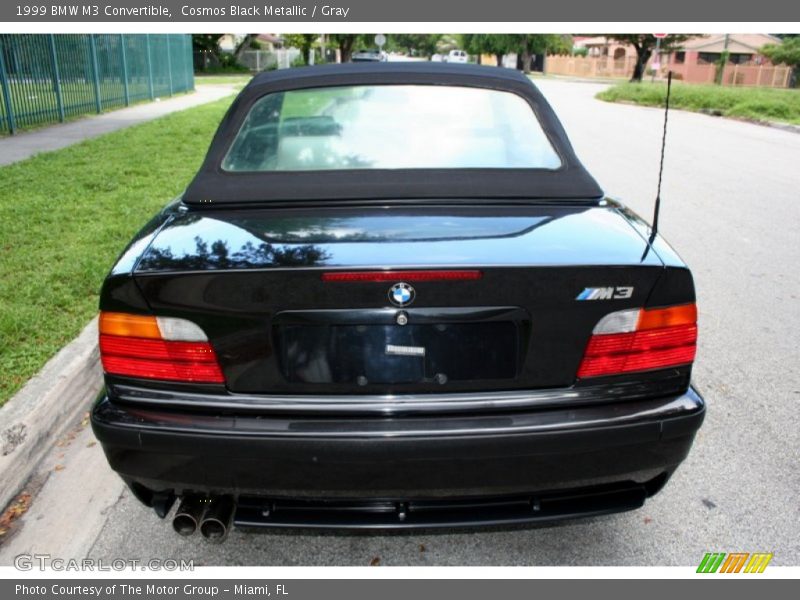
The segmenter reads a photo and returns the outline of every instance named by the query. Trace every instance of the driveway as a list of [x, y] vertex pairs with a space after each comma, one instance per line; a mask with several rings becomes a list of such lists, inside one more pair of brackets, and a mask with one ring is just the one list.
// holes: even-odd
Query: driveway
[[[55, 452], [39, 477], [44, 484], [16, 536], [0, 547], [0, 564], [11, 564], [15, 553], [37, 551], [65, 557], [194, 559], [196, 565], [367, 565], [379, 558], [381, 565], [696, 565], [706, 551], [773, 551], [773, 564], [800, 565], [800, 438], [800, 348], [800, 251], [798, 185], [800, 134], [675, 110], [670, 116], [660, 229], [692, 267], [697, 282], [701, 337], [694, 379], [709, 403], [707, 420], [690, 455], [664, 490], [639, 511], [551, 527], [485, 532], [374, 535], [244, 534], [235, 530], [223, 545], [210, 545], [198, 537], [183, 539], [134, 500], [109, 470], [88, 429], [80, 429]], [[561, 117], [580, 156], [610, 194], [621, 198], [650, 221], [655, 193], [663, 113], [657, 109], [602, 103], [592, 98], [604, 85], [546, 80], [536, 80]]]

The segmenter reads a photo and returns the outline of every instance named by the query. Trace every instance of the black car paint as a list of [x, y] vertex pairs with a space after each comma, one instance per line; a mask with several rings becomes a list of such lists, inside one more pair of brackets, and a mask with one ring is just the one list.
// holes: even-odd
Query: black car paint
[[154, 490], [172, 484], [183, 490], [204, 491], [236, 490], [240, 494], [267, 494], [274, 497], [323, 497], [408, 499], [429, 497], [513, 494], [594, 485], [623, 480], [647, 482], [676, 467], [690, 449], [694, 431], [703, 417], [702, 402], [692, 389], [686, 393], [665, 398], [627, 401], [610, 410], [608, 405], [552, 408], [545, 410], [472, 415], [421, 416], [401, 418], [374, 417], [274, 416], [268, 419], [251, 416], [198, 414], [189, 419], [184, 412], [101, 401], [94, 414], [99, 441], [114, 444], [108, 455], [113, 467]]
[[[666, 265], [616, 203], [604, 202], [595, 207], [550, 205], [478, 207], [333, 207], [310, 209], [198, 210], [176, 205], [154, 233], [141, 237], [149, 243], [143, 251], [137, 241], [114, 268], [103, 292], [103, 310], [136, 311], [144, 307], [166, 317], [187, 315], [205, 330], [214, 346], [226, 376], [228, 390], [238, 393], [402, 393], [531, 389], [571, 385], [593, 325], [611, 310], [608, 302], [575, 302], [582, 288], [596, 285], [634, 286], [630, 299], [613, 301], [614, 310], [671, 303], [675, 295], [683, 302], [694, 300], [691, 275], [684, 266]], [[440, 314], [426, 322], [463, 323], [486, 321], [484, 316], [468, 314], [476, 307], [520, 307], [513, 318], [520, 335], [517, 377], [477, 381], [451, 379], [445, 387], [431, 381], [361, 384], [338, 377], [319, 383], [288, 380], [280, 365], [282, 336], [272, 331], [290, 316], [335, 324], [336, 311], [347, 310], [342, 325], [392, 325], [397, 311], [387, 302], [386, 293], [391, 284], [380, 282], [339, 283], [322, 281], [320, 273], [343, 269], [394, 268], [481, 268], [484, 277], [477, 281], [416, 283], [417, 299], [406, 311], [416, 325], [423, 309], [464, 307], [463, 314]], [[377, 322], [366, 315], [385, 310]], [[381, 235], [366, 235], [370, 227]], [[142, 252], [134, 261], [129, 252]]]
[[[651, 237], [648, 225], [618, 201], [600, 198], [416, 197], [390, 199], [295, 199], [234, 206], [175, 201], [143, 228], [116, 262], [102, 288], [100, 310], [182, 317], [197, 323], [207, 334], [225, 374], [226, 384], [171, 383], [106, 375], [106, 390], [92, 413], [92, 424], [112, 465], [142, 501], [164, 511], [164, 498], [194, 493], [232, 495], [242, 502], [242, 525], [380, 527], [515, 522], [631, 509], [660, 488], [687, 454], [705, 413], [703, 400], [690, 386], [691, 366], [580, 381], [574, 376], [594, 325], [609, 311], [695, 302], [691, 272], [661, 236]], [[386, 362], [382, 380], [357, 378], [358, 360], [334, 367], [330, 378], [293, 377], [287, 346], [300, 340], [312, 354], [331, 352], [325, 335], [290, 333], [292, 327], [341, 327], [359, 328], [389, 339], [409, 339], [395, 320], [399, 309], [388, 303], [386, 282], [324, 282], [321, 274], [345, 269], [480, 269], [480, 281], [418, 282], [415, 303], [403, 309], [413, 327], [481, 327], [461, 339], [477, 346], [493, 321], [511, 325], [515, 332], [514, 369], [482, 372], [481, 350], [470, 352], [457, 377], [438, 379], [420, 370], [409, 376], [408, 364]], [[508, 494], [537, 506], [552, 500], [552, 512], [500, 515], [495, 507], [469, 514], [438, 506], [438, 518], [398, 522], [393, 516], [370, 521], [382, 500], [400, 508], [415, 503], [483, 498], [504, 503]], [[334, 498], [368, 503], [347, 518], [324, 518], [315, 504], [310, 517], [253, 523], [253, 507], [262, 502], [331, 502]], [[591, 286], [632, 286], [630, 299], [579, 302], [576, 295]], [[585, 501], [579, 506], [562, 498], [570, 490]], [[622, 486], [619, 497], [606, 495], [606, 486]], [[446, 339], [458, 353], [459, 337]]]

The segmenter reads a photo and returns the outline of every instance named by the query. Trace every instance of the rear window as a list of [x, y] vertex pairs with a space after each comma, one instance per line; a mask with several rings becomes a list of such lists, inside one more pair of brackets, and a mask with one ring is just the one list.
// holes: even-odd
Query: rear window
[[558, 169], [561, 163], [529, 103], [514, 93], [481, 88], [425, 85], [377, 85], [317, 88], [269, 94], [255, 102], [222, 163], [223, 170], [236, 172], [365, 169], [450, 169], [485, 168]]

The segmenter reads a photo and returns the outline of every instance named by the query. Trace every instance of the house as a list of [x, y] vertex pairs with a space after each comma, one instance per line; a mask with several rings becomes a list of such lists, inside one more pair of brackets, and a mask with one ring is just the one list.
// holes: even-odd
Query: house
[[[268, 33], [257, 34], [254, 40], [262, 50], [271, 52], [283, 47], [285, 40], [280, 35]], [[233, 53], [247, 36], [240, 34], [225, 34], [220, 37], [218, 44], [220, 51], [227, 53]]]
[[[717, 74], [717, 66], [724, 52], [728, 53], [727, 63], [723, 75], [723, 83], [738, 85], [775, 85], [772, 80], [778, 71], [783, 75], [783, 68], [774, 68], [769, 59], [760, 53], [760, 49], [767, 44], [781, 44], [780, 38], [766, 34], [717, 34], [693, 38], [683, 43], [680, 48], [661, 58], [660, 68], [663, 75], [670, 69], [676, 78], [693, 83], [713, 83]], [[765, 76], [770, 80], [765, 82]]]
[[261, 47], [262, 50], [270, 51], [274, 51], [283, 47], [286, 40], [278, 34], [262, 33], [257, 36], [256, 40]]
[[624, 60], [630, 57], [635, 58], [636, 52], [633, 46], [604, 36], [575, 36], [573, 39], [573, 49], [581, 49], [586, 48], [588, 57], [609, 57], [615, 60]]
[[728, 62], [734, 64], [763, 64], [769, 62], [767, 58], [759, 53], [760, 48], [767, 44], [781, 44], [780, 38], [766, 34], [718, 34], [689, 39], [678, 51], [671, 53], [669, 64], [679, 65], [684, 64], [717, 64], [721, 57], [723, 52], [728, 51]]

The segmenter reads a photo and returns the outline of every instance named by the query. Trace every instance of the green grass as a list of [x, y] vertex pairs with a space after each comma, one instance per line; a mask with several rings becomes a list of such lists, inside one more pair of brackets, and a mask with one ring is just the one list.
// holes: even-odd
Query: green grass
[[105, 275], [132, 235], [158, 210], [184, 188], [199, 167], [214, 131], [231, 101], [231, 97], [83, 142], [71, 147], [0, 168], [0, 405], [4, 404], [59, 349], [77, 335], [97, 311], [98, 292]]
[[[788, 89], [699, 85], [675, 83], [672, 88], [671, 107], [700, 112], [710, 111], [724, 116], [742, 118], [759, 121], [770, 121], [800, 124], [800, 90]], [[644, 83], [640, 84], [624, 83], [613, 86], [597, 95], [599, 99], [612, 102], [629, 102], [649, 106], [663, 106], [667, 86], [662, 83]]]
[[252, 78], [252, 76], [248, 74], [242, 75], [195, 75], [195, 85], [222, 84], [238, 84], [242, 86], [246, 85]]

